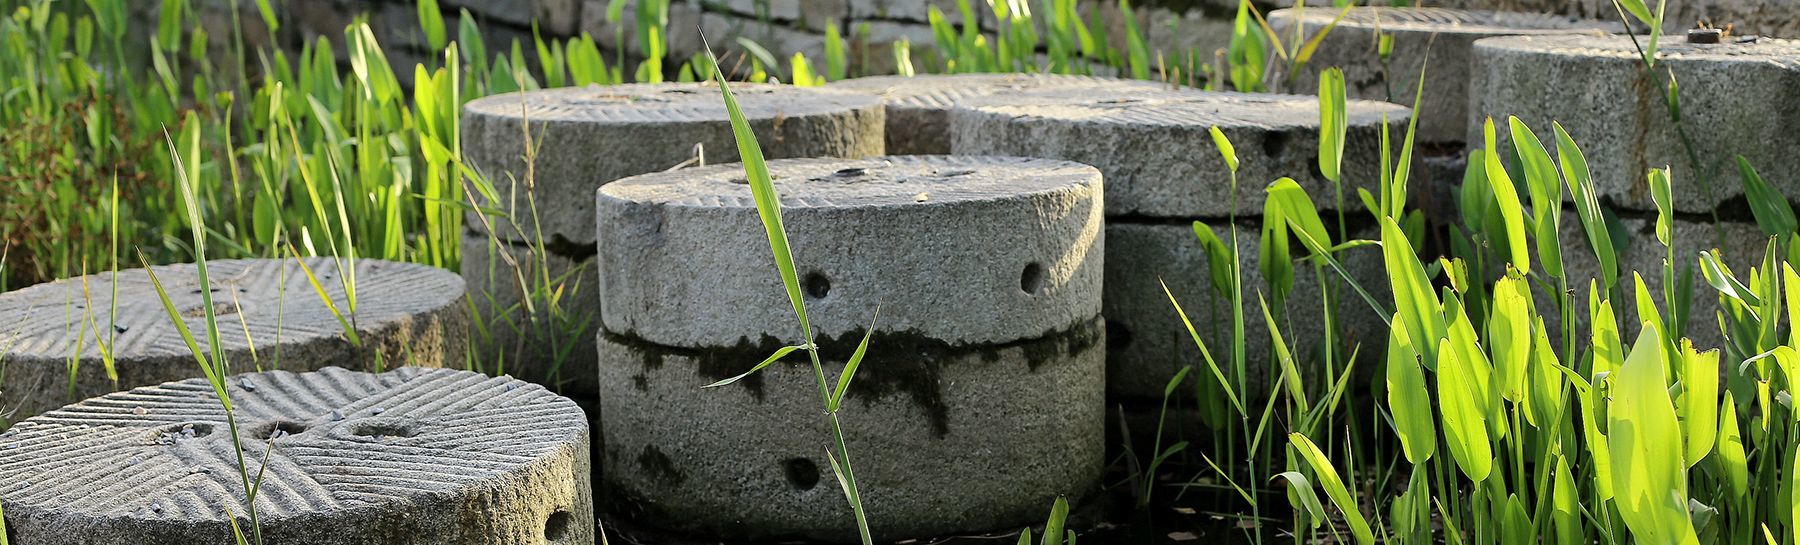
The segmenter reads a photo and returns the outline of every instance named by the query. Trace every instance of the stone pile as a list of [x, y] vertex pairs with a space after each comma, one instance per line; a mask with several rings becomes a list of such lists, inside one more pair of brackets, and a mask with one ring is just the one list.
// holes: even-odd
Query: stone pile
[[[306, 264], [357, 334], [360, 346], [353, 344], [332, 309], [317, 294], [300, 262], [294, 259], [214, 260], [206, 264], [224, 358], [233, 370], [267, 369], [314, 370], [330, 365], [377, 371], [405, 366], [436, 367], [465, 365], [467, 316], [463, 282], [456, 274], [426, 266], [369, 259], [355, 259], [353, 283], [357, 294], [353, 315], [336, 259], [307, 257]], [[146, 269], [130, 269], [56, 281], [0, 294], [0, 345], [10, 344], [0, 381], [0, 408], [21, 419], [82, 399], [124, 389], [201, 376], [202, 371], [171, 320]], [[203, 349], [208, 349], [197, 266], [191, 264], [157, 266], [152, 270]], [[105, 365], [108, 351], [113, 359], [112, 371]]]
[[[1043, 508], [1059, 494], [1078, 499], [1096, 486], [1104, 463], [1104, 327], [1100, 318], [1103, 239], [1101, 174], [1093, 168], [1068, 162], [998, 157], [897, 156], [862, 160], [802, 159], [771, 161], [809, 317], [824, 353], [825, 376], [834, 379], [880, 309], [872, 341], [843, 406], [844, 429], [873, 529], [882, 541], [1009, 527], [1041, 519]], [[600, 188], [597, 207], [603, 326], [599, 338], [605, 488], [632, 513], [669, 528], [743, 539], [856, 539], [855, 528], [824, 452], [832, 443], [813, 369], [802, 352], [735, 384], [712, 390], [703, 386], [748, 370], [779, 347], [804, 342], [776, 270], [755, 205], [739, 164], [630, 177]]]
[[[493, 335], [490, 351], [507, 357], [507, 373], [548, 384], [571, 395], [590, 398], [596, 390], [591, 334], [567, 335], [548, 323], [558, 322], [589, 333], [598, 320], [594, 281], [594, 191], [603, 184], [628, 176], [661, 171], [692, 162], [701, 151], [706, 162], [737, 162], [737, 150], [719, 88], [713, 84], [667, 83], [555, 89], [497, 95], [471, 101], [465, 108], [462, 127], [465, 156], [494, 186], [495, 196], [477, 195], [478, 204], [501, 214], [470, 214], [464, 244], [464, 275]], [[737, 84], [731, 87], [769, 157], [864, 157], [882, 154], [883, 109], [873, 97], [778, 85]], [[562, 316], [540, 316], [535, 324], [523, 318], [521, 296], [528, 290], [548, 289], [563, 285]], [[546, 297], [534, 298], [534, 310], [547, 306]], [[511, 315], [516, 326], [508, 327], [501, 315]], [[527, 162], [526, 143], [534, 150]], [[542, 253], [531, 249], [542, 241]]]
[[[951, 113], [952, 149], [959, 154], [1001, 154], [1070, 160], [1098, 167], [1106, 178], [1107, 251], [1104, 304], [1108, 336], [1108, 391], [1118, 399], [1153, 402], [1161, 398], [1166, 381], [1182, 366], [1207, 367], [1159, 283], [1166, 282], [1215, 351], [1230, 342], [1230, 321], [1215, 319], [1230, 303], [1209, 285], [1207, 256], [1194, 236], [1193, 222], [1205, 221], [1229, 244], [1228, 221], [1237, 212], [1248, 339], [1269, 338], [1256, 301], [1257, 290], [1268, 290], [1257, 266], [1259, 221], [1265, 200], [1264, 186], [1282, 176], [1294, 177], [1321, 210], [1337, 208], [1333, 185], [1316, 172], [1319, 113], [1317, 98], [1175, 90], [1106, 96], [1077, 91], [1045, 90], [969, 101]], [[1359, 100], [1350, 102], [1343, 178], [1346, 200], [1360, 187], [1375, 191], [1379, 179], [1379, 133], [1385, 114], [1390, 130], [1403, 130], [1409, 111], [1395, 105]], [[1382, 321], [1361, 302], [1350, 300], [1341, 305], [1340, 331], [1368, 341], [1386, 335]], [[1387, 289], [1378, 251], [1350, 250], [1339, 257], [1380, 300]], [[1276, 366], [1264, 342], [1248, 345], [1251, 392], [1263, 392], [1268, 370]], [[1239, 161], [1238, 188], [1232, 191], [1230, 173], [1208, 133], [1216, 126], [1234, 143]], [[1318, 302], [1319, 286], [1310, 271], [1300, 271], [1289, 299], [1297, 307]], [[1322, 338], [1322, 322], [1307, 319], [1283, 329], [1287, 339], [1313, 343]], [[1366, 238], [1375, 232], [1358, 202], [1347, 200], [1352, 234]], [[1297, 258], [1307, 253], [1296, 243], [1289, 245]], [[1326, 280], [1337, 286], [1338, 276], [1328, 271]]]
[[[226, 377], [250, 474], [261, 481], [256, 503], [262, 539], [268, 542], [328, 545], [592, 545], [595, 539], [586, 417], [574, 403], [524, 381], [457, 370], [405, 368], [375, 375], [328, 367], [313, 373], [274, 371]], [[234, 543], [231, 521], [252, 533], [231, 429], [214, 388], [203, 379], [190, 379], [105, 395], [32, 417], [0, 435], [0, 489], [12, 542], [46, 545]]]

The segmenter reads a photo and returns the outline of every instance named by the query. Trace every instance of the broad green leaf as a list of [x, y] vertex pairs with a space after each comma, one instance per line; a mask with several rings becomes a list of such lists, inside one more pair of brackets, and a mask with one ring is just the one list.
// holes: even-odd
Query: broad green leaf
[[1277, 474], [1273, 479], [1278, 478], [1285, 480], [1305, 511], [1309, 528], [1317, 529], [1326, 520], [1323, 507], [1312, 487], [1310, 480], [1303, 474], [1297, 471], [1288, 471]]
[[1532, 425], [1544, 428], [1559, 425], [1557, 421], [1565, 408], [1564, 389], [1565, 379], [1560, 370], [1562, 366], [1558, 359], [1555, 344], [1549, 339], [1546, 325], [1541, 316], [1535, 319], [1528, 383], [1530, 388], [1526, 417]]
[[1344, 74], [1339, 68], [1333, 67], [1320, 74], [1318, 93], [1320, 120], [1318, 165], [1325, 178], [1334, 182], [1341, 181], [1340, 170], [1344, 152], [1347, 127], [1346, 122], [1346, 94]]
[[1680, 352], [1682, 359], [1680, 363], [1682, 390], [1679, 407], [1684, 441], [1684, 456], [1689, 468], [1695, 466], [1713, 450], [1718, 424], [1718, 407], [1714, 402], [1719, 399], [1719, 354], [1718, 350], [1696, 351], [1690, 340], [1682, 339]]
[[1735, 277], [1719, 257], [1716, 250], [1701, 251], [1700, 260], [1700, 268], [1703, 278], [1723, 295], [1740, 301], [1752, 307], [1760, 307], [1762, 303], [1756, 292], [1743, 284]]
[[1290, 442], [1308, 463], [1327, 494], [1338, 508], [1351, 530], [1356, 542], [1362, 545], [1374, 544], [1374, 537], [1370, 527], [1358, 509], [1356, 497], [1350, 493], [1325, 454], [1304, 435], [1299, 433], [1289, 433]]
[[1480, 345], [1473, 323], [1467, 316], [1467, 309], [1460, 300], [1446, 291], [1443, 296], [1445, 303], [1445, 315], [1450, 321], [1446, 331], [1447, 338], [1456, 344], [1460, 361], [1466, 372], [1463, 377], [1468, 387], [1458, 391], [1465, 397], [1473, 397], [1484, 408], [1484, 415], [1490, 422], [1489, 432], [1496, 438], [1503, 436], [1505, 431], [1500, 385], [1494, 371], [1493, 365]]
[[1667, 329], [1657, 308], [1655, 299], [1650, 293], [1646, 283], [1642, 279], [1641, 274], [1633, 272], [1634, 284], [1634, 301], [1639, 323], [1648, 322], [1655, 326], [1658, 331], [1663, 331]]
[[1418, 359], [1418, 355], [1407, 335], [1408, 331], [1404, 323], [1405, 317], [1397, 314], [1389, 331], [1386, 368], [1386, 382], [1389, 408], [1407, 460], [1416, 466], [1424, 464], [1434, 454], [1436, 446], [1436, 425], [1431, 406], [1431, 400]]
[[1658, 212], [1655, 229], [1656, 236], [1659, 242], [1665, 246], [1669, 246], [1672, 240], [1673, 202], [1670, 174], [1668, 167], [1660, 169], [1651, 169], [1648, 174], [1648, 182], [1653, 202]]
[[1209, 128], [1209, 132], [1222, 158], [1232, 172], [1236, 172], [1239, 165], [1238, 159], [1233, 146], [1227, 137], [1217, 126]]
[[1300, 232], [1302, 240], [1308, 244], [1316, 243], [1324, 248], [1307, 248], [1315, 253], [1332, 245], [1331, 238], [1312, 201], [1303, 188], [1292, 178], [1283, 177], [1270, 184], [1266, 189], [1268, 202], [1282, 208], [1280, 216], [1292, 228]]
[[1531, 272], [1529, 251], [1527, 247], [1526, 231], [1522, 205], [1514, 185], [1500, 160], [1500, 155], [1496, 151], [1496, 142], [1495, 129], [1492, 118], [1488, 118], [1484, 123], [1483, 131], [1486, 154], [1484, 154], [1484, 171], [1497, 203], [1508, 246], [1507, 251], [1508, 260], [1518, 271]]
[[1652, 323], [1646, 322], [1625, 363], [1615, 375], [1613, 391], [1608, 409], [1608, 432], [1615, 505], [1637, 542], [1684, 545], [1697, 542], [1687, 511], [1687, 481], [1677, 414], [1668, 393], [1665, 374], [1666, 354], [1660, 330]]
[[802, 345], [791, 345], [782, 347], [744, 373], [706, 385], [704, 388], [714, 388], [729, 385], [752, 375], [795, 351], [806, 347]]
[[1395, 301], [1395, 324], [1404, 323], [1408, 329], [1407, 337], [1418, 350], [1427, 367], [1434, 367], [1439, 359], [1435, 352], [1436, 340], [1444, 337], [1444, 320], [1440, 304], [1410, 242], [1400, 227], [1390, 218], [1380, 218], [1382, 225], [1381, 240], [1384, 260]]
[[1655, 22], [1653, 17], [1643, 0], [1616, 0], [1617, 4], [1630, 14], [1646, 24], [1651, 24]]
[[1053, 507], [1050, 515], [1046, 520], [1046, 527], [1040, 545], [1063, 545], [1063, 536], [1065, 525], [1070, 509], [1066, 498], [1059, 496], [1053, 503]]
[[1542, 267], [1549, 276], [1559, 278], [1563, 276], [1560, 244], [1558, 240], [1558, 229], [1562, 207], [1562, 187], [1560, 176], [1546, 149], [1528, 126], [1516, 117], [1509, 117], [1508, 122], [1512, 141], [1523, 169], [1523, 174], [1532, 204], [1534, 221], [1532, 229]]
[[1749, 493], [1749, 472], [1746, 452], [1737, 418], [1736, 404], [1733, 395], [1730, 391], [1726, 391], [1719, 410], [1720, 416], [1716, 447], [1717, 456], [1713, 458], [1724, 477], [1725, 489], [1734, 499], [1741, 500]]
[[1213, 289], [1222, 297], [1228, 297], [1228, 290], [1232, 289], [1232, 269], [1235, 265], [1231, 251], [1210, 227], [1200, 221], [1194, 221], [1191, 227], [1206, 255], [1209, 277]]
[[1800, 223], [1786, 197], [1763, 180], [1748, 160], [1742, 154], [1735, 157], [1746, 198], [1757, 224], [1769, 235], [1786, 238], [1800, 228]]
[[871, 339], [879, 319], [881, 307], [877, 306], [874, 317], [866, 333], [846, 363], [828, 404], [828, 412], [836, 412], [839, 407], [851, 384], [856, 372], [865, 356]]
[[1585, 542], [1579, 493], [1576, 488], [1566, 458], [1557, 454], [1552, 490], [1551, 521], [1555, 530], [1555, 545], [1581, 545]]
[[1591, 286], [1589, 290], [1591, 311], [1590, 316], [1590, 340], [1593, 352], [1591, 369], [1594, 374], [1615, 372], [1622, 364], [1625, 356], [1621, 337], [1616, 325], [1616, 319], [1610, 300], [1599, 299], [1599, 291]]
[[1504, 505], [1504, 513], [1501, 520], [1501, 542], [1517, 544], [1532, 543], [1536, 540], [1533, 523], [1530, 516], [1526, 511], [1523, 503], [1516, 494], [1509, 495]]
[[1533, 339], [1531, 318], [1535, 314], [1528, 281], [1515, 270], [1509, 270], [1507, 275], [1496, 281], [1493, 291], [1492, 309], [1487, 326], [1489, 346], [1493, 354], [1501, 396], [1516, 403], [1524, 401]]
[[1470, 366], [1462, 361], [1454, 344], [1447, 338], [1440, 341], [1438, 353], [1438, 371], [1437, 394], [1441, 410], [1445, 437], [1452, 458], [1467, 477], [1474, 482], [1482, 482], [1491, 473], [1493, 456], [1485, 421], [1486, 407], [1471, 394], [1474, 389]]
[[418, 0], [417, 7], [421, 28], [426, 36], [428, 45], [433, 52], [443, 50], [447, 44], [447, 34], [439, 4], [437, 0]]
[[1553, 124], [1560, 168], [1573, 200], [1591, 249], [1595, 254], [1600, 265], [1601, 279], [1605, 288], [1610, 291], [1617, 283], [1619, 273], [1617, 255], [1594, 189], [1586, 160], [1580, 149], [1560, 124]]

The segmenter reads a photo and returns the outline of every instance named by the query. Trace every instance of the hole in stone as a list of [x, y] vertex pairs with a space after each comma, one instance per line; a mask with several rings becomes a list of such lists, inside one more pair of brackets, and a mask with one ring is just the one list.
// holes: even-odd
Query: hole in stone
[[1264, 156], [1272, 160], [1276, 159], [1282, 156], [1289, 142], [1289, 134], [1286, 132], [1270, 132], [1265, 134], [1262, 144]]
[[1045, 286], [1045, 272], [1043, 266], [1035, 261], [1026, 265], [1022, 271], [1020, 285], [1021, 289], [1028, 294], [1036, 295], [1041, 293]]
[[808, 296], [814, 299], [821, 299], [825, 297], [829, 294], [831, 288], [831, 284], [828, 278], [820, 272], [810, 272], [803, 280], [804, 289]]
[[784, 462], [784, 472], [787, 480], [792, 487], [800, 492], [810, 490], [816, 486], [821, 478], [817, 465], [809, 459], [803, 458], [792, 458]]
[[544, 536], [546, 540], [554, 542], [561, 542], [569, 533], [572, 515], [566, 510], [557, 510], [549, 515], [546, 519], [544, 527]]
[[279, 439], [286, 436], [303, 432], [308, 428], [305, 424], [289, 421], [276, 421], [259, 425], [253, 432], [254, 437], [260, 440], [266, 440], [272, 437]]
[[350, 431], [353, 435], [378, 438], [399, 437], [412, 437], [418, 434], [415, 424], [390, 421], [364, 421], [352, 425]]
[[159, 444], [169, 445], [210, 435], [213, 430], [213, 425], [208, 423], [184, 423], [166, 426], [158, 429], [155, 440]]
[[[223, 316], [237, 313], [239, 309], [234, 305], [227, 302], [215, 302], [213, 305], [213, 312], [215, 316]], [[184, 317], [191, 318], [200, 318], [205, 316], [205, 305], [196, 305], [180, 312]]]

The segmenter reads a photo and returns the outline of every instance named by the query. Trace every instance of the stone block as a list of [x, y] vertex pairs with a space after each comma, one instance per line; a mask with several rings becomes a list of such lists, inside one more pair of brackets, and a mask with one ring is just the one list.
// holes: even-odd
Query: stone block
[[[352, 344], [333, 311], [322, 300], [295, 259], [213, 260], [207, 264], [223, 357], [232, 370], [276, 369], [313, 370], [332, 365], [375, 371], [408, 366], [437, 367], [464, 364], [466, 347], [462, 336], [467, 326], [463, 281], [453, 273], [425, 266], [368, 259], [355, 260], [356, 305], [353, 315], [340, 278], [340, 266], [331, 258], [307, 258], [307, 263], [337, 308], [353, 326], [362, 344]], [[0, 384], [0, 405], [20, 419], [81, 399], [131, 388], [201, 376], [202, 371], [168, 315], [147, 271], [131, 269], [117, 272], [117, 297], [113, 297], [114, 273], [108, 272], [33, 286], [0, 295], [0, 337], [11, 343]], [[187, 326], [205, 350], [208, 346], [197, 266], [191, 264], [157, 266], [153, 270]], [[102, 343], [113, 357], [113, 378], [107, 372]]]
[[1744, 195], [1733, 157], [1742, 154], [1784, 196], [1800, 195], [1800, 179], [1783, 174], [1800, 171], [1800, 133], [1792, 129], [1800, 124], [1800, 42], [1772, 39], [1716, 44], [1691, 44], [1674, 37], [1661, 43], [1657, 71], [1672, 72], [1679, 85], [1682, 118], [1702, 164], [1712, 174], [1710, 190], [1694, 170], [1664, 105], [1665, 89], [1650, 80], [1631, 41], [1623, 36], [1525, 36], [1487, 39], [1476, 43], [1471, 88], [1474, 92], [1468, 132], [1472, 141], [1479, 141], [1481, 119], [1491, 115], [1499, 126], [1512, 114], [1539, 132], [1539, 139], [1550, 143], [1552, 120], [1561, 124], [1584, 151], [1599, 196], [1625, 210], [1655, 211], [1647, 183], [1648, 168], [1672, 167], [1675, 208], [1683, 212], [1708, 213]]
[[[328, 368], [310, 373], [275, 371], [226, 377], [248, 469], [261, 482], [257, 502], [262, 538], [268, 542], [328, 545], [591, 544], [595, 542], [587, 420], [576, 404], [529, 383], [456, 370], [404, 368], [377, 375]], [[230, 425], [212, 386], [203, 379], [191, 379], [101, 396], [27, 419], [0, 436], [0, 492], [13, 542], [46, 545], [233, 543], [231, 520], [251, 531]]]
[[993, 95], [1009, 95], [1020, 91], [1037, 89], [1080, 88], [1099, 98], [1125, 90], [1157, 90], [1166, 86], [1154, 82], [1040, 74], [961, 74], [957, 75], [884, 76], [857, 78], [830, 83], [828, 88], [877, 95], [886, 106], [886, 146], [888, 153], [899, 155], [950, 154], [949, 113], [956, 105], [970, 98]]
[[[1426, 67], [1424, 96], [1420, 105], [1418, 141], [1434, 143], [1462, 142], [1467, 132], [1469, 96], [1480, 88], [1471, 84], [1474, 42], [1480, 38], [1513, 35], [1597, 34], [1622, 30], [1618, 24], [1557, 15], [1430, 8], [1353, 8], [1327, 35], [1289, 93], [1317, 93], [1319, 73], [1334, 66], [1344, 70], [1347, 94], [1353, 98], [1390, 101], [1410, 106], [1413, 102], [1422, 67]], [[1322, 7], [1305, 10], [1303, 16], [1288, 8], [1271, 12], [1267, 20], [1285, 42], [1291, 42], [1297, 22], [1309, 38], [1337, 20], [1339, 9]], [[1379, 34], [1393, 35], [1393, 52], [1386, 66], [1381, 62], [1377, 48]]]
[[[629, 176], [669, 169], [693, 157], [697, 143], [703, 147], [708, 164], [737, 161], [737, 148], [717, 84], [667, 83], [553, 89], [491, 96], [468, 102], [462, 124], [465, 159], [493, 183], [504, 202], [480, 202], [481, 206], [508, 211], [507, 218], [531, 218], [525, 191], [532, 191], [543, 241], [556, 245], [591, 246], [594, 242], [593, 192], [603, 184]], [[864, 157], [882, 154], [883, 117], [880, 102], [871, 97], [782, 85], [739, 84], [731, 86], [767, 157]], [[501, 239], [519, 243], [538, 240], [537, 228], [495, 217], [495, 226]], [[526, 181], [525, 145], [528, 125], [531, 144], [537, 150], [529, 186], [517, 182]], [[468, 224], [479, 229], [483, 224], [472, 217]]]

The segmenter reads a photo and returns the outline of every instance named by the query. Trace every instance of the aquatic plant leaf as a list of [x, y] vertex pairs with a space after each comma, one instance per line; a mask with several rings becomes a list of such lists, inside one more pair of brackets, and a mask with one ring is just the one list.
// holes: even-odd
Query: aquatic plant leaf
[[1346, 100], [1345, 77], [1341, 69], [1332, 67], [1320, 74], [1318, 86], [1318, 100], [1320, 119], [1318, 165], [1325, 178], [1335, 183], [1341, 181], [1340, 172], [1345, 146], [1346, 130]]
[[1665, 371], [1667, 357], [1660, 329], [1646, 321], [1624, 364], [1613, 377], [1614, 385], [1607, 415], [1615, 506], [1638, 543], [1677, 544], [1698, 543], [1687, 510], [1687, 483], [1677, 413], [1668, 393]]
[[1386, 382], [1389, 408], [1407, 460], [1416, 466], [1426, 463], [1435, 452], [1437, 431], [1430, 398], [1418, 358], [1418, 354], [1409, 338], [1404, 316], [1396, 314], [1394, 323], [1389, 329], [1389, 338], [1387, 347]]
[[1680, 343], [1679, 379], [1682, 385], [1679, 403], [1686, 467], [1690, 468], [1698, 464], [1713, 450], [1718, 426], [1718, 406], [1714, 402], [1719, 399], [1719, 350], [1697, 351], [1690, 340], [1683, 339]]
[[1454, 344], [1447, 338], [1440, 341], [1438, 353], [1437, 376], [1437, 397], [1442, 413], [1443, 429], [1449, 452], [1459, 468], [1471, 481], [1480, 482], [1486, 479], [1492, 471], [1493, 456], [1485, 421], [1485, 407], [1470, 394], [1473, 389], [1471, 376], [1473, 372], [1460, 356]]
[[1507, 173], [1496, 150], [1495, 126], [1489, 117], [1484, 123], [1483, 132], [1486, 152], [1483, 157], [1485, 174], [1497, 204], [1507, 245], [1507, 259], [1518, 271], [1531, 272], [1530, 254], [1527, 246], [1526, 231], [1521, 201], [1511, 178]]
[[1320, 484], [1349, 525], [1356, 542], [1362, 545], [1374, 544], [1374, 538], [1370, 527], [1358, 509], [1356, 497], [1351, 494], [1324, 453], [1304, 435], [1300, 433], [1290, 433], [1289, 437], [1290, 443], [1309, 464]]

